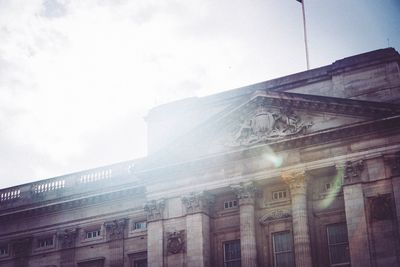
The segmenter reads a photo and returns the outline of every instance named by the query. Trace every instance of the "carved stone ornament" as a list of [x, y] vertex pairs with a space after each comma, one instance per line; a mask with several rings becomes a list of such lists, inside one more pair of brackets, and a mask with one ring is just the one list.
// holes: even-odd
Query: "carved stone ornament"
[[371, 218], [373, 221], [388, 220], [392, 219], [393, 212], [391, 203], [392, 203], [390, 196], [391, 195], [383, 195], [369, 199], [370, 209]]
[[261, 224], [265, 225], [272, 221], [276, 220], [283, 219], [291, 217], [291, 213], [289, 209], [275, 209], [277, 210], [273, 210], [267, 213], [260, 218], [259, 221]]
[[291, 195], [301, 192], [305, 193], [306, 188], [307, 184], [308, 178], [304, 170], [293, 170], [295, 171], [290, 171], [282, 172], [281, 175], [282, 180], [289, 186], [290, 190]]
[[124, 232], [126, 223], [126, 219], [118, 219], [120, 220], [115, 220], [107, 222], [105, 222], [105, 226], [107, 233], [108, 238], [111, 240], [115, 240], [122, 239], [124, 236]]
[[185, 233], [184, 229], [180, 231], [175, 231], [171, 233], [167, 233], [167, 248], [168, 252], [172, 254], [176, 254], [182, 252], [184, 247]]
[[259, 105], [255, 112], [251, 118], [243, 121], [234, 131], [232, 134], [232, 142], [227, 145], [233, 146], [248, 146], [263, 142], [278, 140], [290, 136], [305, 133], [307, 129], [313, 125], [313, 123], [303, 121], [295, 112], [290, 109], [283, 109], [278, 112], [269, 111], [264, 105]]
[[75, 246], [75, 242], [77, 235], [77, 229], [65, 229], [65, 230], [58, 233], [58, 237], [62, 248], [71, 248]]
[[193, 192], [187, 195], [186, 195], [181, 198], [182, 202], [184, 205], [188, 214], [192, 213], [203, 212], [208, 213], [212, 203], [214, 202], [214, 200], [212, 196], [204, 192], [197, 193]]
[[346, 184], [360, 181], [361, 179], [361, 172], [363, 171], [364, 167], [364, 162], [361, 160], [357, 161], [353, 161], [355, 162], [349, 161], [348, 160], [345, 164], [344, 169], [344, 181]]
[[236, 195], [239, 200], [239, 205], [244, 204], [254, 204], [254, 200], [257, 195], [259, 194], [259, 190], [256, 188], [256, 184], [252, 181], [248, 181], [250, 182], [243, 182], [239, 184], [233, 185], [231, 185], [231, 189], [235, 192]]
[[144, 206], [144, 211], [146, 212], [148, 221], [158, 220], [162, 219], [163, 213], [165, 206], [165, 200], [163, 199], [159, 199], [161, 200], [152, 200], [147, 202]]

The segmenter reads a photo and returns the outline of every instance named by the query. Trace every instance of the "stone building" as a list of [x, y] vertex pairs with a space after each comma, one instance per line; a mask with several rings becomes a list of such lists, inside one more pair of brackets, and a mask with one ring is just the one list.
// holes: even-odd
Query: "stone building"
[[149, 153], [147, 157], [0, 190], [0, 266], [78, 267], [101, 266], [199, 267], [312, 266], [400, 266], [400, 83], [400, 56], [392, 47], [339, 60], [330, 65], [206, 97], [186, 99], [154, 108], [148, 113]]

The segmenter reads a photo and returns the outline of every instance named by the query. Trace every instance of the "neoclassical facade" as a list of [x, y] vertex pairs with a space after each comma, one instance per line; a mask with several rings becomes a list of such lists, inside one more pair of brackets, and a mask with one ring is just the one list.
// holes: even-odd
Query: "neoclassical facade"
[[206, 97], [186, 99], [154, 108], [146, 117], [149, 135], [149, 153], [147, 157], [0, 190], [0, 266], [15, 267], [35, 266], [42, 267], [103, 266], [118, 267], [257, 267], [400, 266], [400, 55], [391, 47], [339, 60], [330, 65]]

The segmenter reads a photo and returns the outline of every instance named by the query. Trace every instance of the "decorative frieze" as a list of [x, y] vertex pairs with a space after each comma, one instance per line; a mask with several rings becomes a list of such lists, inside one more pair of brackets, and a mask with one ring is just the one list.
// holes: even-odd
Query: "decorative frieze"
[[255, 197], [257, 197], [259, 193], [259, 191], [256, 186], [256, 184], [252, 181], [248, 181], [250, 182], [244, 182], [239, 184], [233, 185], [231, 185], [231, 189], [234, 191], [236, 195], [239, 200], [239, 205], [250, 204], [254, 204]]
[[144, 211], [146, 212], [147, 216], [147, 220], [150, 221], [159, 220], [163, 218], [163, 213], [165, 206], [165, 201], [164, 199], [160, 199], [158, 200], [152, 200], [147, 202], [144, 206]]
[[289, 218], [291, 217], [291, 211], [288, 209], [277, 209], [270, 211], [264, 215], [259, 219], [259, 221], [262, 225], [266, 225], [272, 221]]
[[179, 230], [181, 231], [176, 231], [168, 233], [167, 234], [167, 249], [168, 253], [173, 254], [177, 254], [184, 251], [185, 241], [185, 230]]
[[361, 181], [361, 174], [365, 166], [365, 164], [363, 160], [360, 160], [356, 161], [348, 161], [345, 163], [344, 170], [344, 183], [346, 184], [353, 183]]
[[125, 219], [120, 219], [107, 222], [104, 223], [107, 233], [108, 240], [115, 240], [122, 239], [124, 236], [125, 228], [127, 219], [123, 218]]
[[78, 231], [77, 229], [65, 229], [65, 230], [58, 233], [58, 238], [62, 249], [63, 248], [71, 248], [75, 246], [76, 239]]
[[182, 202], [183, 203], [186, 210], [186, 213], [189, 214], [200, 212], [209, 213], [212, 206], [212, 203], [214, 203], [214, 199], [213, 196], [205, 192], [201, 192], [197, 193], [193, 192], [187, 195], [186, 195], [181, 198]]

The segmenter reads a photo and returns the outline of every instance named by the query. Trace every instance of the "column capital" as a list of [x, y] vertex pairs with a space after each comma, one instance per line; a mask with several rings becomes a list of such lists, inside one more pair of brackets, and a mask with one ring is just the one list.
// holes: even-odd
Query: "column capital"
[[202, 212], [208, 214], [212, 205], [210, 204], [214, 203], [214, 198], [211, 194], [201, 191], [203, 192], [192, 192], [188, 194], [181, 197], [182, 202], [184, 205], [187, 214], [190, 214]]
[[291, 194], [297, 194], [295, 193], [305, 192], [307, 184], [308, 178], [307, 173], [303, 170], [289, 170], [291, 171], [286, 171], [281, 173], [281, 177], [284, 182], [289, 186]]
[[344, 177], [343, 175], [344, 180], [344, 184], [349, 184], [356, 183], [361, 181], [361, 177], [362, 171], [363, 171], [365, 166], [365, 162], [362, 160], [358, 160], [354, 161], [346, 161], [346, 162], [343, 167], [344, 169]]
[[165, 201], [164, 199], [160, 199], [158, 200], [151, 200], [145, 203], [144, 208], [145, 213], [146, 211], [147, 217], [147, 221], [152, 221], [161, 220], [163, 217], [163, 213], [165, 206]]
[[233, 185], [230, 186], [233, 191], [234, 191], [236, 195], [239, 200], [239, 205], [251, 204], [254, 205], [254, 201], [256, 196], [257, 196], [258, 190], [255, 183], [252, 181], [248, 181], [250, 182], [243, 182], [239, 184]]

